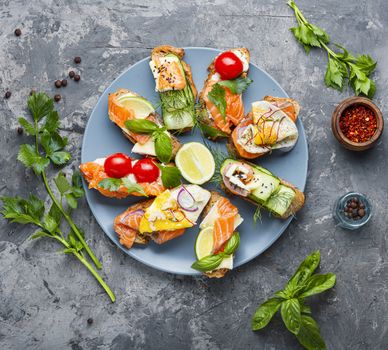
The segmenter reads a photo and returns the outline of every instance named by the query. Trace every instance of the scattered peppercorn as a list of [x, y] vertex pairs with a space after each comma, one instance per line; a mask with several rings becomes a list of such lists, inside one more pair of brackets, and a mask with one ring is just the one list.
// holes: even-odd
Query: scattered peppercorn
[[18, 127], [17, 129], [17, 133], [20, 135], [24, 134], [23, 133], [23, 128], [22, 127]]
[[81, 57], [77, 56], [74, 58], [74, 62], [77, 64], [80, 64], [81, 62]]
[[93, 322], [93, 318], [88, 318], [87, 322], [90, 326]]
[[56, 94], [54, 97], [55, 102], [59, 102], [61, 99], [61, 95], [60, 94]]
[[74, 78], [75, 74], [75, 72], [73, 71], [69, 71], [69, 76], [70, 78]]
[[368, 107], [361, 105], [355, 105], [347, 108], [342, 114], [339, 121], [340, 128], [346, 138], [353, 142], [360, 143], [365, 142], [371, 139], [375, 133], [377, 129], [377, 120], [376, 116], [372, 110]]
[[16, 28], [14, 32], [15, 36], [17, 36], [18, 37], [22, 34], [21, 29], [17, 28], [17, 30]]
[[75, 74], [74, 79], [74, 80], [78, 82], [80, 79], [81, 78], [79, 74]]
[[5, 99], [9, 99], [11, 96], [11, 92], [10, 91], [6, 91], [5, 96], [4, 94]]
[[56, 88], [60, 88], [62, 85], [62, 84], [61, 80], [56, 80], [55, 82], [55, 86]]
[[31, 96], [35, 94], [36, 92], [36, 91], [32, 89], [29, 94]]
[[352, 220], [359, 220], [363, 218], [366, 214], [365, 208], [365, 204], [361, 202], [360, 198], [354, 197], [347, 201], [344, 207], [344, 216], [349, 219]]
[[64, 79], [61, 81], [61, 85], [64, 87], [66, 87], [68, 82], [66, 81], [68, 80]]

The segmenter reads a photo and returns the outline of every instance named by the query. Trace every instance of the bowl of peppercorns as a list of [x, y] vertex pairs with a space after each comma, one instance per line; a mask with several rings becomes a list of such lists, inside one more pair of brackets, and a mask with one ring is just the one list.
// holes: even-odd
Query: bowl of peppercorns
[[354, 230], [359, 228], [365, 225], [369, 220], [371, 216], [371, 205], [365, 195], [360, 193], [354, 192], [349, 192], [339, 198], [336, 202], [334, 209], [334, 216], [337, 221], [339, 226], [347, 229]]
[[332, 130], [335, 137], [345, 148], [355, 151], [362, 151], [371, 148], [376, 145], [383, 132], [384, 122], [382, 114], [380, 110], [370, 99], [363, 97], [351, 97], [341, 102], [334, 111], [332, 117]]

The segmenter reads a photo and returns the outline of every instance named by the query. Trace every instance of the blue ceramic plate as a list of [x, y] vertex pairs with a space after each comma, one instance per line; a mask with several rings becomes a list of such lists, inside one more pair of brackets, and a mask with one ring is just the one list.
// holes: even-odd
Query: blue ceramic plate
[[[136, 197], [132, 197], [120, 200], [105, 198], [96, 191], [87, 189], [86, 182], [84, 185], [88, 203], [96, 219], [103, 230], [115, 244], [128, 255], [149, 266], [160, 270], [176, 274], [195, 275], [200, 274], [189, 267], [195, 261], [194, 246], [199, 227], [188, 229], [184, 235], [163, 245], [158, 245], [152, 242], [146, 246], [135, 245], [132, 249], [128, 250], [120, 245], [112, 226], [114, 218], [134, 203], [143, 199]], [[148, 64], [148, 56], [124, 71], [104, 92], [98, 101], [88, 121], [84, 135], [81, 159], [83, 163], [118, 152], [131, 153], [132, 145], [123, 135], [120, 129], [109, 120], [107, 113], [107, 106], [108, 94], [120, 88], [127, 88], [136, 92], [146, 98], [153, 103], [157, 103], [158, 95], [155, 91], [154, 80]], [[289, 225], [291, 218], [285, 221], [271, 217], [263, 210], [262, 221], [254, 225], [253, 218], [255, 207], [250, 203], [233, 196], [232, 201], [239, 209], [244, 221], [238, 229], [241, 239], [241, 244], [235, 256], [235, 268], [246, 263], [254, 258], [270, 247]], [[255, 161], [275, 174], [296, 185], [299, 189], [304, 190], [307, 175], [308, 157], [307, 141], [302, 123], [299, 118], [297, 123], [299, 134], [299, 139], [296, 146], [291, 152], [281, 155], [274, 154]], [[252, 102], [260, 100], [266, 95], [287, 97], [286, 93], [272, 77], [259, 68], [250, 64], [249, 77], [254, 81], [244, 94], [244, 102], [246, 111], [250, 111]], [[215, 49], [205, 48], [186, 48], [185, 61], [191, 66], [196, 87], [200, 92], [207, 75], [207, 67], [214, 58], [220, 51]], [[179, 136], [181, 143], [192, 141], [203, 141], [200, 133], [197, 129], [193, 134]], [[204, 186], [210, 189], [212, 185]]]

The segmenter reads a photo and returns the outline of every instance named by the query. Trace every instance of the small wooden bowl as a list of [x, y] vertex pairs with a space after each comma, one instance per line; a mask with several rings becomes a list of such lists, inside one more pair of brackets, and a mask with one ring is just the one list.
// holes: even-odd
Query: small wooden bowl
[[[382, 114], [380, 110], [370, 99], [363, 97], [351, 97], [344, 100], [337, 106], [332, 115], [332, 131], [336, 139], [346, 148], [350, 150], [357, 151], [362, 151], [366, 150], [375, 146], [383, 132], [384, 122]], [[373, 111], [376, 117], [377, 121], [377, 128], [375, 134], [368, 141], [360, 143], [354, 142], [348, 139], [343, 133], [340, 128], [339, 121], [342, 114], [347, 108], [356, 105], [362, 105], [368, 108]]]

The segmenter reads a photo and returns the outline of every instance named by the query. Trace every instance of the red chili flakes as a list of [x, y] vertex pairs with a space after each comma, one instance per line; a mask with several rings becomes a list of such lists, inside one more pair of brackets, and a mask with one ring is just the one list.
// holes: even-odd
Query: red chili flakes
[[370, 140], [375, 133], [377, 129], [377, 119], [373, 111], [367, 107], [360, 105], [356, 105], [347, 108], [342, 114], [339, 121], [340, 128], [343, 133], [350, 141], [360, 143]]

